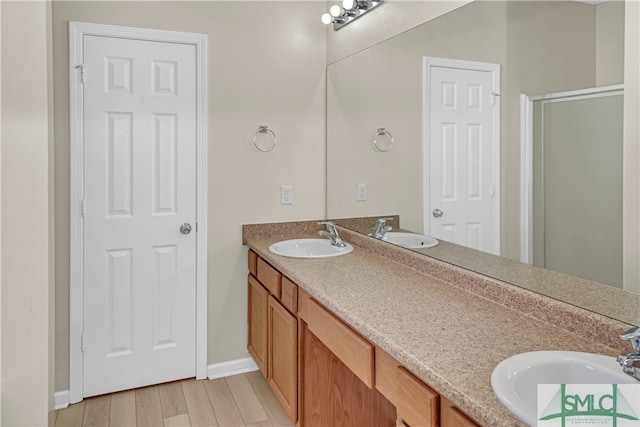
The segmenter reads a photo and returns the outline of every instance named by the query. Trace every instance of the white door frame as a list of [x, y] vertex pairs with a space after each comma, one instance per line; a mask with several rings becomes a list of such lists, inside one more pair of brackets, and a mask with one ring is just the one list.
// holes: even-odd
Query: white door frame
[[493, 213], [492, 220], [493, 234], [492, 238], [495, 254], [500, 254], [500, 141], [500, 64], [495, 64], [424, 56], [423, 61], [423, 152], [423, 230], [424, 234], [430, 234], [430, 225], [429, 212], [431, 212], [430, 201], [429, 152], [430, 143], [429, 132], [430, 125], [429, 92], [431, 80], [431, 67], [440, 67], [476, 71], [483, 71], [492, 73], [492, 98], [494, 107], [492, 118], [493, 125], [492, 156], [493, 167], [492, 178], [495, 189], [495, 194], [492, 200]]
[[80, 402], [83, 398], [83, 354], [81, 350], [84, 319], [83, 223], [82, 206], [84, 190], [83, 109], [83, 89], [81, 80], [84, 74], [83, 63], [83, 36], [88, 35], [193, 45], [196, 49], [196, 154], [197, 158], [196, 173], [196, 361], [196, 378], [203, 379], [207, 377], [207, 142], [207, 35], [200, 34], [86, 23], [69, 22], [70, 151], [70, 403]]
[[615, 95], [623, 93], [624, 85], [618, 84], [570, 91], [553, 93], [537, 96], [520, 95], [520, 123], [521, 127], [520, 136], [520, 170], [520, 202], [521, 210], [520, 219], [521, 262], [532, 264], [533, 260], [533, 101], [560, 102], [564, 101]]

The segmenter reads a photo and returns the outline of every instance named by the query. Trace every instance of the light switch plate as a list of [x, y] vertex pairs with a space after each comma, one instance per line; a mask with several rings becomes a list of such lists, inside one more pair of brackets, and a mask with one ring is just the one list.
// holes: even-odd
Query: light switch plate
[[366, 201], [367, 199], [367, 184], [365, 183], [360, 183], [358, 184], [357, 185], [357, 201]]
[[293, 191], [292, 186], [284, 185], [282, 186], [281, 187], [281, 205], [292, 205], [293, 203]]

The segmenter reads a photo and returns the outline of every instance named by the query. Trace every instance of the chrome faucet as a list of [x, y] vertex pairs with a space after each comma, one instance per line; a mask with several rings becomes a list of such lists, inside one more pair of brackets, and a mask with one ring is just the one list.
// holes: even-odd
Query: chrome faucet
[[333, 246], [339, 247], [343, 248], [347, 246], [345, 242], [340, 238], [338, 231], [336, 227], [336, 224], [330, 221], [323, 222], [319, 222], [318, 225], [326, 225], [326, 231], [324, 230], [319, 231], [318, 234], [321, 236], [327, 237], [330, 241]]
[[638, 380], [640, 380], [640, 327], [635, 327], [630, 329], [621, 335], [620, 334], [620, 339], [627, 341], [630, 341], [635, 353], [621, 354], [617, 359], [618, 363], [622, 366], [623, 372], [633, 377]]
[[392, 227], [385, 224], [388, 221], [392, 221], [394, 218], [381, 218], [376, 221], [371, 233], [368, 235], [376, 239], [382, 239], [386, 233], [392, 230]]

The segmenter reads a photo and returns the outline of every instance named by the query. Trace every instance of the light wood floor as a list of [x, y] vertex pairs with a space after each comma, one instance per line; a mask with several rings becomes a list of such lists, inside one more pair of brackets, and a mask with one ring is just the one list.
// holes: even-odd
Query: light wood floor
[[54, 426], [241, 426], [293, 426], [266, 382], [257, 370], [250, 373], [213, 380], [200, 380], [190, 379], [90, 398], [64, 409], [56, 411], [51, 420]]

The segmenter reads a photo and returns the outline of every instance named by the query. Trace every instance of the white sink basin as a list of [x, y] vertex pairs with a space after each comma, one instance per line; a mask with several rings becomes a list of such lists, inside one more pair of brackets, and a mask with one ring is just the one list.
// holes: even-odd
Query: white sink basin
[[435, 246], [439, 243], [435, 238], [426, 235], [402, 232], [387, 232], [381, 240], [400, 246], [411, 249], [427, 248]]
[[269, 247], [269, 251], [277, 255], [295, 258], [324, 258], [345, 255], [353, 251], [353, 246], [347, 243], [346, 247], [342, 248], [332, 245], [328, 239], [293, 239], [278, 242], [273, 244]]
[[596, 354], [564, 351], [538, 351], [518, 354], [506, 359], [497, 365], [492, 374], [491, 379], [492, 387], [498, 398], [511, 412], [523, 421], [530, 425], [537, 425], [537, 384], [619, 384], [638, 383], [635, 379], [624, 373], [615, 358]]

